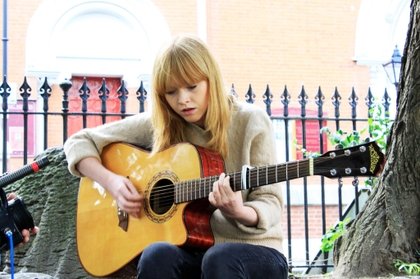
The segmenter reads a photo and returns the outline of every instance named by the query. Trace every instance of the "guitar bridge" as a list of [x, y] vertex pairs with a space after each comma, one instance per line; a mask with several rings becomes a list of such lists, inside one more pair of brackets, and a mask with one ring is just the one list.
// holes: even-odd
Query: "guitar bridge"
[[120, 228], [124, 230], [126, 232], [128, 228], [128, 215], [125, 211], [121, 210], [118, 206], [118, 214], [119, 224], [118, 224]]

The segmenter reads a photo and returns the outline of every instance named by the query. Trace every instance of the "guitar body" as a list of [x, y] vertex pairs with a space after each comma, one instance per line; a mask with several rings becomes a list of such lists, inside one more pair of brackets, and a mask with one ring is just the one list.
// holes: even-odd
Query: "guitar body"
[[[206, 248], [214, 244], [209, 221], [212, 210], [206, 198], [187, 203], [175, 204], [173, 184], [180, 181], [220, 174], [224, 169], [223, 160], [216, 154], [205, 149], [186, 143], [179, 144], [152, 156], [147, 152], [134, 146], [123, 143], [113, 143], [106, 147], [101, 154], [101, 159], [105, 167], [118, 174], [128, 177], [139, 191], [145, 195], [145, 204], [139, 219], [127, 215], [120, 211], [115, 200], [103, 187], [87, 178], [81, 178], [77, 209], [77, 223], [76, 232], [78, 252], [81, 263], [87, 272], [95, 276], [105, 276], [115, 272], [135, 258], [149, 245], [155, 242], [164, 241], [180, 246], [185, 245]], [[159, 200], [154, 200], [151, 196], [159, 194], [160, 189], [170, 190], [166, 195]]]

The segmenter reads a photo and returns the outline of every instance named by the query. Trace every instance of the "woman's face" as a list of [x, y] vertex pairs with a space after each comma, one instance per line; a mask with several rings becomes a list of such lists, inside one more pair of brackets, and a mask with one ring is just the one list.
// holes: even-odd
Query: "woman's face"
[[204, 122], [208, 106], [208, 84], [207, 80], [203, 80], [193, 84], [182, 86], [184, 87], [168, 86], [167, 91], [165, 94], [165, 98], [168, 103], [173, 110], [185, 120], [190, 123], [193, 123], [203, 128], [204, 128]]

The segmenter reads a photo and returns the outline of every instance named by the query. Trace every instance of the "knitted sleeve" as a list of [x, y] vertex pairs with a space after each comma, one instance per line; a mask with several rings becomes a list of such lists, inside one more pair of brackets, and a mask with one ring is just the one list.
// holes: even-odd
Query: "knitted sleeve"
[[153, 135], [149, 114], [142, 113], [130, 117], [93, 128], [87, 128], [79, 131], [67, 139], [64, 145], [64, 150], [68, 164], [69, 171], [74, 175], [81, 176], [75, 167], [78, 162], [84, 158], [90, 157], [94, 157], [100, 160], [100, 155], [104, 147], [109, 144], [115, 142], [124, 142], [134, 144], [146, 148], [151, 148]]
[[[270, 246], [275, 246], [272, 241], [281, 239], [281, 217], [283, 204], [282, 195], [282, 188], [277, 184], [253, 188], [243, 191], [242, 195], [245, 205], [253, 208], [256, 212], [258, 216], [258, 225], [251, 227], [246, 226], [232, 219], [225, 217], [220, 210], [216, 210], [212, 216], [212, 228], [218, 242], [233, 241], [242, 241], [256, 243], [265, 243]], [[274, 144], [275, 140], [271, 121], [266, 112], [252, 105], [240, 104], [233, 117], [232, 127], [230, 131], [230, 154], [226, 160], [228, 172], [234, 171], [235, 172], [239, 171], [243, 165], [258, 166], [262, 166], [271, 165], [276, 163], [276, 153]]]
[[[251, 132], [246, 134], [250, 149], [244, 148], [244, 152], [249, 152], [250, 156], [249, 160], [251, 166], [262, 166], [271, 165], [276, 163], [276, 153], [274, 141], [274, 135], [272, 123], [265, 111], [257, 110], [249, 120], [247, 131]], [[267, 231], [272, 227], [278, 225], [281, 219], [283, 205], [282, 192], [279, 184], [275, 184], [271, 185], [267, 185], [251, 189], [248, 193], [244, 202], [245, 205], [251, 207], [257, 212], [259, 221], [257, 225], [257, 230]], [[256, 233], [255, 228], [251, 228], [238, 224], [238, 225], [242, 230]]]

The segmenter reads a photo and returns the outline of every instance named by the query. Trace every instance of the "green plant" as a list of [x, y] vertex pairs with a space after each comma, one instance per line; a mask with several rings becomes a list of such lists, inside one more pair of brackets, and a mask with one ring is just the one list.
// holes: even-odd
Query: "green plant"
[[376, 105], [369, 110], [368, 127], [369, 134], [371, 139], [376, 141], [378, 145], [384, 153], [386, 151], [387, 143], [388, 138], [390, 134], [393, 121], [389, 119], [389, 113], [384, 110], [382, 105]]
[[320, 132], [326, 134], [331, 144], [340, 148], [346, 148], [361, 144], [365, 142], [371, 141], [375, 141], [384, 153], [386, 150], [387, 140], [391, 130], [392, 122], [389, 118], [388, 113], [384, 110], [382, 105], [377, 104], [369, 110], [369, 115], [367, 123], [368, 125], [367, 127], [359, 131], [352, 131], [351, 134], [339, 129], [335, 132], [331, 132], [331, 130], [327, 127], [321, 128]]
[[321, 242], [321, 246], [320, 248], [323, 253], [329, 252], [333, 249], [335, 241], [344, 234], [347, 229], [347, 225], [350, 221], [350, 218], [347, 218], [342, 221], [339, 221], [335, 227], [329, 229], [323, 237], [322, 236]]
[[402, 260], [397, 259], [395, 260], [394, 261], [394, 266], [401, 272], [411, 276], [414, 275], [420, 275], [420, 263], [407, 263], [402, 261]]
[[[328, 127], [321, 128], [320, 132], [326, 134], [331, 144], [339, 148], [346, 148], [361, 144], [365, 142], [375, 141], [384, 153], [386, 152], [387, 142], [392, 126], [392, 120], [390, 120], [388, 114], [380, 104], [377, 104], [369, 110], [369, 115], [367, 123], [367, 127], [359, 131], [353, 131], [348, 133], [340, 129], [333, 133]], [[371, 188], [377, 184], [378, 179], [374, 177], [371, 177], [364, 180], [365, 187]]]

